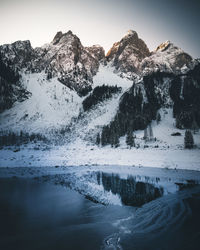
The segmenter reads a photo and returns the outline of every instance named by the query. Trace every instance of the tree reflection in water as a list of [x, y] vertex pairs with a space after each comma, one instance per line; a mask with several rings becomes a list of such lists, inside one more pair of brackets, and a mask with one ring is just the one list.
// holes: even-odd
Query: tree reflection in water
[[162, 187], [157, 186], [151, 183], [141, 181], [137, 181], [135, 177], [133, 176], [128, 176], [127, 179], [123, 179], [117, 174], [112, 174], [101, 172], [97, 172], [97, 181], [99, 185], [103, 185], [105, 191], [110, 191], [114, 194], [116, 194], [120, 196], [121, 200], [124, 205], [133, 206], [140, 206], [157, 198], [163, 196], [164, 191]]

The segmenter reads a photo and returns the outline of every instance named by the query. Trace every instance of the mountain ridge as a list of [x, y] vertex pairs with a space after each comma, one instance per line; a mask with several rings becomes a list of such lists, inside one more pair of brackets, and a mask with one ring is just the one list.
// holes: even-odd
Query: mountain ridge
[[[200, 127], [200, 91], [200, 79], [199, 75], [200, 69], [200, 62], [189, 55], [169, 41], [162, 43], [151, 53], [144, 41], [140, 39], [135, 31], [130, 31], [118, 42], [114, 44], [109, 53], [105, 54], [104, 49], [99, 45], [84, 47], [79, 38], [70, 31], [63, 33], [59, 30], [50, 43], [33, 49], [29, 41], [18, 41], [12, 44], [0, 46], [0, 61], [1, 65], [0, 76], [0, 100], [1, 108], [0, 120], [2, 124], [0, 128], [1, 133], [11, 130], [17, 130], [21, 128], [44, 133], [60, 138], [58, 134], [62, 131], [68, 139], [73, 140], [73, 134], [77, 136], [95, 143], [97, 134], [100, 134], [101, 145], [116, 144], [120, 137], [124, 136], [131, 131], [145, 130], [156, 118], [161, 108], [172, 108], [177, 129], [189, 129], [195, 126]], [[88, 111], [83, 111], [83, 102], [90, 95], [90, 105], [92, 109]], [[123, 90], [112, 94], [115, 84]], [[99, 98], [97, 93], [97, 86], [100, 91], [107, 91]], [[37, 94], [42, 93], [41, 98]], [[94, 100], [95, 95], [98, 101]], [[109, 87], [99, 87], [104, 85]]]

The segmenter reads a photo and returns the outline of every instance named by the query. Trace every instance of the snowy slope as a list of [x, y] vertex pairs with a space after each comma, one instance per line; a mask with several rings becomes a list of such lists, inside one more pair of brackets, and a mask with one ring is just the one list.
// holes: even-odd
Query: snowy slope
[[114, 73], [114, 68], [109, 65], [106, 66], [100, 65], [99, 70], [95, 76], [93, 80], [93, 89], [98, 86], [106, 85], [111, 86], [117, 86], [122, 88], [121, 92], [116, 94], [111, 98], [97, 105], [89, 111], [82, 113], [82, 117], [74, 124], [73, 133], [73, 143], [74, 141], [74, 135], [76, 135], [78, 139], [80, 138], [95, 142], [96, 138], [98, 132], [100, 132], [103, 126], [109, 124], [114, 117], [117, 111], [120, 99], [123, 94], [126, 90], [132, 86], [133, 82], [125, 78], [121, 78], [118, 74]]
[[[172, 109], [163, 109], [159, 111], [161, 115], [161, 120], [158, 125], [155, 120], [152, 123], [153, 136], [156, 137], [156, 141], [154, 140], [146, 142], [143, 138], [144, 134], [144, 130], [137, 131], [134, 133], [136, 137], [135, 142], [137, 146], [130, 149], [128, 148], [125, 141], [125, 137], [120, 137], [120, 146], [117, 148], [113, 148], [109, 145], [104, 147], [100, 147], [79, 138], [71, 144], [68, 145], [66, 151], [64, 164], [71, 165], [122, 165], [129, 165], [152, 167], [170, 168], [189, 169], [200, 170], [200, 156], [199, 152], [200, 144], [200, 130], [193, 135], [196, 148], [191, 150], [184, 150], [184, 138], [185, 130], [180, 130], [175, 127], [175, 120], [172, 115]], [[175, 132], [180, 132], [182, 136], [171, 136]], [[74, 152], [76, 152], [76, 157], [73, 157]], [[57, 159], [61, 161], [62, 157]]]
[[134, 82], [124, 77], [120, 77], [119, 73], [115, 72], [115, 68], [110, 64], [112, 63], [109, 63], [105, 66], [101, 64], [100, 65], [98, 72], [93, 78], [93, 88], [95, 88], [97, 86], [105, 85], [122, 87], [124, 91], [131, 87], [133, 83]]
[[73, 91], [61, 83], [55, 78], [50, 80], [46, 80], [46, 75], [42, 72], [43, 73], [25, 74], [23, 75], [21, 81], [25, 88], [31, 93], [31, 97], [23, 102], [18, 102], [10, 109], [0, 114], [0, 118], [1, 130], [5, 130], [22, 131], [42, 133], [46, 134], [54, 129], [60, 129], [63, 127], [68, 125], [73, 117], [79, 115], [79, 109], [81, 105], [81, 98]]
[[[72, 117], [78, 117], [82, 108], [82, 99], [76, 93], [65, 86], [55, 79], [47, 81], [42, 73], [29, 75], [23, 75], [23, 82], [27, 89], [33, 94], [29, 99], [23, 102], [15, 104], [12, 109], [6, 111], [0, 115], [1, 129], [8, 130], [6, 129], [24, 130], [30, 132], [40, 132], [45, 133], [60, 129], [70, 124], [71, 132], [71, 143], [50, 148], [43, 145], [40, 150], [34, 151], [35, 145], [22, 146], [20, 152], [15, 152], [6, 148], [0, 151], [0, 166], [51, 166], [60, 165], [67, 166], [90, 165], [118, 165], [156, 167], [200, 170], [200, 156], [199, 152], [200, 142], [200, 131], [194, 135], [194, 141], [197, 148], [192, 150], [183, 150], [185, 130], [180, 130], [175, 127], [175, 120], [172, 115], [172, 109], [160, 109], [161, 119], [158, 125], [154, 120], [152, 123], [153, 134], [156, 140], [147, 142], [143, 141], [144, 131], [135, 131], [136, 138], [135, 140], [137, 147], [131, 149], [127, 148], [125, 141], [125, 137], [120, 137], [120, 144], [119, 148], [113, 148], [109, 145], [105, 147], [99, 147], [94, 144], [98, 132], [100, 132], [102, 127], [110, 122], [116, 114], [120, 97], [128, 88], [132, 86], [132, 81], [121, 78], [113, 72], [113, 69], [107, 66], [101, 66], [97, 74], [94, 79], [94, 87], [105, 84], [122, 86], [122, 92], [99, 104], [93, 109], [81, 115], [79, 119], [71, 124]], [[175, 132], [180, 132], [182, 136], [170, 136]]]
[[[47, 135], [57, 130], [63, 129], [71, 124], [73, 118], [78, 117], [80, 112], [82, 109], [82, 102], [84, 98], [79, 97], [75, 91], [71, 90], [55, 78], [46, 81], [46, 76], [44, 72], [40, 73], [24, 74], [23, 73], [21, 81], [25, 89], [31, 93], [31, 97], [23, 102], [16, 102], [15, 104], [11, 109], [7, 110], [0, 114], [0, 130], [18, 132], [22, 131], [40, 133]], [[76, 132], [73, 133], [73, 137], [76, 133], [77, 136], [82, 135], [83, 137], [92, 129], [109, 123], [116, 112], [121, 95], [132, 85], [132, 81], [121, 77], [113, 72], [115, 68], [101, 65], [98, 72], [94, 78], [93, 88], [105, 84], [110, 86], [114, 86], [116, 85], [122, 87], [122, 93], [114, 95], [111, 99], [99, 104], [97, 107], [84, 115], [84, 119], [81, 119], [78, 124], [74, 124]]]

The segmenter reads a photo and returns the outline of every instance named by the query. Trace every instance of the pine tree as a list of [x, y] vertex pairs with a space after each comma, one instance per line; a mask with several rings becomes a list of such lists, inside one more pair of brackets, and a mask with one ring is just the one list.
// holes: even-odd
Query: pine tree
[[161, 116], [159, 112], [158, 111], [156, 118], [156, 119], [158, 125], [161, 120]]
[[101, 137], [101, 142], [102, 146], [104, 146], [108, 144], [110, 136], [109, 130], [108, 126], [104, 126], [102, 130]]
[[146, 141], [148, 141], [148, 132], [146, 127], [144, 131], [144, 135], [143, 139]]
[[119, 147], [119, 138], [117, 133], [115, 133], [114, 138], [113, 145], [115, 148]]
[[126, 143], [131, 149], [131, 147], [135, 147], [135, 143], [133, 135], [131, 131], [130, 130], [127, 134], [126, 139]]
[[100, 134], [99, 133], [97, 134], [96, 143], [98, 145], [100, 145], [101, 139], [100, 138]]
[[193, 136], [190, 130], [186, 130], [184, 140], [184, 144], [186, 149], [190, 149], [194, 147], [194, 141]]

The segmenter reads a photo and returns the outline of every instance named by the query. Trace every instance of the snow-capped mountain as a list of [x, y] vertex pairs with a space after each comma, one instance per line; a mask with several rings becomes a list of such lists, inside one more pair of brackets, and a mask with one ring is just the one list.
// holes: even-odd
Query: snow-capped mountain
[[171, 109], [175, 126], [180, 129], [200, 127], [200, 63], [182, 50], [168, 41], [162, 44], [154, 51], [150, 52], [146, 44], [140, 39], [135, 31], [129, 31], [119, 42], [115, 43], [106, 56], [103, 48], [99, 45], [84, 47], [81, 43], [79, 38], [70, 31], [66, 33], [58, 32], [49, 44], [33, 49], [29, 41], [19, 41], [12, 44], [0, 46], [0, 124], [1, 134], [24, 131], [28, 133], [41, 133], [50, 139], [59, 137], [58, 141], [73, 141], [77, 138], [95, 143], [101, 141], [102, 145], [110, 144], [118, 145], [120, 138], [133, 131], [144, 130], [166, 109]]
[[37, 59], [33, 63], [33, 68], [39, 68], [40, 71], [45, 70], [47, 74], [47, 78], [57, 77], [60, 82], [72, 89], [76, 90], [79, 95], [85, 95], [91, 90], [92, 80], [98, 69], [100, 60], [104, 58], [104, 52], [103, 48], [97, 45], [90, 48], [86, 47], [86, 48], [82, 45], [79, 38], [70, 31], [66, 33], [58, 32], [51, 43], [47, 44], [40, 48], [36, 48], [35, 51], [37, 55]]
[[135, 76], [135, 74], [140, 75], [146, 75], [158, 71], [171, 73], [178, 74], [192, 68], [195, 62], [190, 55], [189, 55], [169, 41], [167, 41], [158, 46], [154, 51], [150, 52], [147, 46], [143, 40], [139, 38], [136, 32], [131, 30], [118, 42], [114, 43], [111, 49], [107, 53], [106, 57], [109, 62], [111, 61], [113, 66], [118, 70], [122, 72], [128, 73], [130, 75]]
[[20, 75], [25, 72], [28, 74], [45, 72], [44, 78], [49, 79], [54, 77], [71, 89], [74, 89], [80, 96], [85, 95], [90, 91], [94, 75], [95, 75], [98, 69], [100, 61], [104, 59], [105, 55], [104, 49], [98, 45], [90, 47], [83, 47], [78, 37], [70, 31], [66, 33], [58, 32], [55, 36], [52, 42], [41, 47], [32, 49], [30, 41], [18, 41], [14, 43], [0, 46], [0, 52], [1, 72], [0, 76], [1, 84], [1, 112], [4, 108], [9, 107], [18, 99], [17, 95], [22, 95], [17, 92], [25, 92], [20, 79], [21, 79]]
[[144, 42], [144, 41], [139, 38], [137, 33], [135, 31], [129, 30], [127, 34], [118, 42], [114, 43], [112, 47], [108, 52], [106, 56], [107, 60], [113, 64], [117, 70], [128, 73], [139, 73], [140, 67], [140, 65], [143, 59], [149, 56], [150, 56], [150, 52], [147, 46]]
[[183, 73], [186, 69], [186, 71], [192, 67], [193, 67], [194, 62], [191, 56], [189, 55], [169, 41], [167, 41], [159, 45], [155, 51], [151, 52], [151, 56], [144, 58], [140, 65], [140, 70], [144, 75], [149, 74], [149, 73], [158, 71], [171, 73], [178, 74]]

